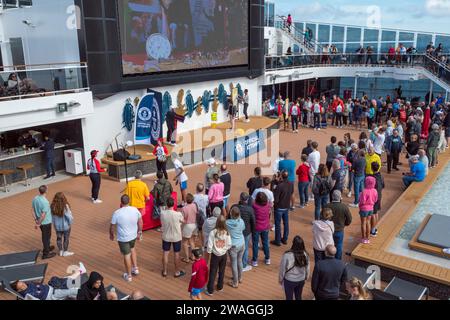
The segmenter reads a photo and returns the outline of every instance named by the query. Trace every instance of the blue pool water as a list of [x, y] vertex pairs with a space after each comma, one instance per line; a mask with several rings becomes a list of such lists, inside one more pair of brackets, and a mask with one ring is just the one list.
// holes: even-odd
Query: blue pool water
[[418, 204], [414, 212], [400, 231], [398, 237], [405, 240], [411, 240], [424, 218], [428, 214], [438, 214], [450, 216], [450, 162], [428, 192]]

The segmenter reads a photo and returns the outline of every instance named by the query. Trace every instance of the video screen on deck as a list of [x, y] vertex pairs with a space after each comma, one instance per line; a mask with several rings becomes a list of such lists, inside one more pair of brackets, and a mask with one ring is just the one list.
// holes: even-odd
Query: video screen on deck
[[248, 0], [119, 0], [120, 31], [122, 55], [123, 75], [143, 74], [196, 69], [248, 65]]

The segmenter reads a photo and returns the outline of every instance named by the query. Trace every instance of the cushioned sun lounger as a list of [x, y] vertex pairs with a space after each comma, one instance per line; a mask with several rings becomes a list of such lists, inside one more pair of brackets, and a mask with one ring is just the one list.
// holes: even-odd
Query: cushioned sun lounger
[[121, 291], [112, 285], [110, 285], [104, 289], [108, 292], [112, 289], [114, 288], [116, 293], [118, 297], [118, 300], [127, 300], [129, 299], [129, 295], [126, 294]]
[[39, 254], [40, 250], [34, 250], [32, 251], [12, 253], [0, 255], [0, 269], [4, 269], [9, 268], [22, 266], [31, 265], [35, 264]]
[[348, 279], [352, 279], [350, 278], [355, 277], [361, 281], [365, 287], [372, 282], [375, 276], [375, 272], [368, 273], [366, 269], [362, 267], [354, 265], [349, 263], [346, 266], [347, 271]]
[[376, 289], [371, 289], [370, 292], [373, 300], [400, 300], [400, 298], [399, 297], [383, 291]]
[[419, 236], [417, 241], [425, 244], [441, 248], [450, 248], [450, 232], [449, 234], [450, 226], [450, 216], [448, 216], [437, 214], [433, 214]]
[[385, 289], [385, 292], [396, 296], [403, 300], [421, 300], [426, 294], [426, 299], [428, 299], [428, 288], [411, 282], [400, 279], [401, 278], [394, 277]]
[[31, 265], [13, 268], [4, 269], [0, 270], [0, 278], [10, 282], [11, 283], [17, 280], [26, 281], [38, 281], [42, 282], [45, 276], [48, 264], [41, 264], [39, 265]]

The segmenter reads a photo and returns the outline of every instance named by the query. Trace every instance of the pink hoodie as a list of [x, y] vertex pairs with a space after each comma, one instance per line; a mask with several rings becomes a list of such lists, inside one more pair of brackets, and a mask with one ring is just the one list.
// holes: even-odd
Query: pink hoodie
[[377, 202], [378, 198], [378, 194], [376, 188], [375, 190], [376, 180], [373, 176], [368, 176], [365, 180], [365, 188], [361, 194], [360, 193], [359, 205], [359, 209], [364, 212], [373, 211], [374, 208], [374, 204]]

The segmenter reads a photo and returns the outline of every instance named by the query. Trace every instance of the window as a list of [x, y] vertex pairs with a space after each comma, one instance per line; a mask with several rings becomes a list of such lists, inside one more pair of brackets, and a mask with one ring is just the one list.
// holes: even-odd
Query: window
[[449, 50], [450, 48], [450, 36], [436, 36], [435, 44], [434, 44], [436, 48], [440, 43], [442, 43], [445, 54], [446, 53], [450, 52]]
[[344, 34], [345, 30], [344, 27], [333, 26], [332, 31], [332, 41], [333, 43], [338, 42], [343, 42], [344, 40]]
[[432, 35], [430, 34], [418, 34], [417, 39], [416, 50], [417, 48], [418, 52], [424, 52], [429, 43], [432, 42]]
[[389, 43], [381, 43], [380, 49], [380, 53], [388, 53], [390, 47], [396, 48], [395, 47], [395, 42], [391, 42]]
[[304, 27], [304, 23], [294, 23], [295, 31], [295, 35], [297, 38], [301, 38], [303, 37]]
[[414, 41], [414, 33], [402, 32], [400, 32], [399, 35], [399, 39], [400, 43], [402, 41]]
[[347, 29], [347, 41], [350, 42], [359, 42], [361, 39], [361, 29], [359, 28], [354, 28], [350, 27], [348, 28]]
[[389, 31], [383, 30], [382, 33], [382, 41], [395, 41], [396, 39], [396, 32], [394, 31]]
[[349, 53], [355, 53], [357, 49], [361, 48], [360, 47], [360, 43], [347, 43], [346, 46], [346, 51], [344, 52]]
[[318, 41], [324, 43], [329, 43], [330, 33], [330, 26], [328, 25], [319, 25], [319, 30]]
[[378, 53], [378, 43], [376, 42], [365, 42], [364, 45], [364, 49], [365, 47], [366, 51], [369, 46], [373, 49], [373, 53], [376, 54]]
[[274, 5], [275, 4], [266, 2], [265, 5], [265, 15], [264, 13], [265, 21], [265, 26], [272, 27], [274, 26]]
[[378, 38], [379, 30], [369, 29], [365, 29], [364, 32], [364, 41], [378, 41]]
[[312, 39], [316, 39], [316, 24], [308, 24], [310, 23], [306, 24], [306, 27], [310, 29], [312, 32]]
[[269, 53], [269, 39], [264, 39], [264, 45], [265, 55], [268, 55]]

